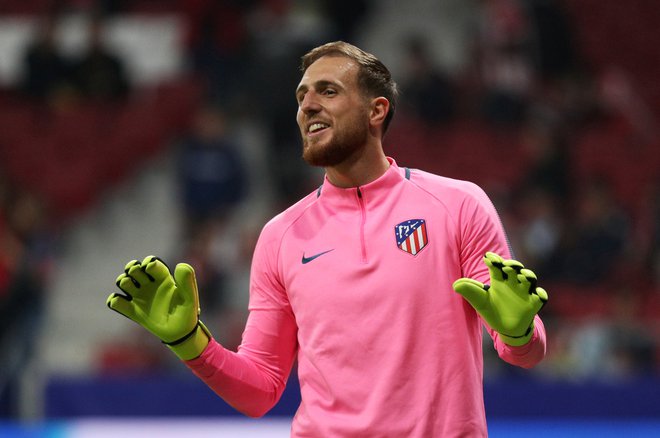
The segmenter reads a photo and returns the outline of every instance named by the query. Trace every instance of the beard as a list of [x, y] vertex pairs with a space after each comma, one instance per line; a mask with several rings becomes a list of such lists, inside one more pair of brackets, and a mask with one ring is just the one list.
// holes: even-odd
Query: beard
[[323, 142], [319, 142], [315, 140], [310, 140], [303, 135], [303, 158], [309, 165], [320, 167], [331, 167], [336, 166], [350, 159], [355, 153], [359, 151], [366, 145], [368, 137], [368, 121], [364, 120], [353, 120], [350, 125], [343, 129], [337, 129], [333, 128], [330, 139]]

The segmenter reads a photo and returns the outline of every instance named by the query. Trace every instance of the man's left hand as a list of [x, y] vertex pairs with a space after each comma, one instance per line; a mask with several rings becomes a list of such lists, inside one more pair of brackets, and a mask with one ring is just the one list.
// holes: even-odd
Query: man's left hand
[[495, 253], [489, 252], [484, 256], [484, 261], [488, 267], [490, 276], [491, 284], [487, 285], [470, 278], [462, 278], [455, 281], [453, 287], [455, 291], [463, 296], [474, 308], [491, 328], [498, 332], [503, 342], [512, 346], [518, 346], [526, 344], [532, 337], [534, 329], [534, 317], [546, 303], [548, 299], [548, 294], [543, 288], [537, 287], [537, 277], [531, 270], [527, 269], [519, 262], [515, 260], [505, 260]]

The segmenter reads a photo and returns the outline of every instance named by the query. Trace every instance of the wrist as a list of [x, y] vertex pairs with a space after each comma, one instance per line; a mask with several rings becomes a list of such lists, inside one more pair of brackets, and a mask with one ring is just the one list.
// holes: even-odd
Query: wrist
[[520, 336], [512, 336], [508, 335], [498, 332], [501, 340], [507, 345], [516, 347], [518, 346], [522, 346], [528, 343], [531, 339], [534, 333], [534, 323], [532, 323], [524, 334]]
[[165, 343], [170, 350], [182, 360], [190, 360], [199, 357], [210, 341], [211, 335], [209, 331], [201, 321], [198, 321], [197, 325], [190, 333], [179, 340], [171, 343]]

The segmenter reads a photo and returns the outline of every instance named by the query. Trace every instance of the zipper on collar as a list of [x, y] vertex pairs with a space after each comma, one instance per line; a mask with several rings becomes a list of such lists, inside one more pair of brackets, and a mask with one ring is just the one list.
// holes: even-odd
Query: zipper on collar
[[360, 235], [361, 255], [361, 259], [362, 263], [367, 263], [367, 257], [365, 237], [366, 211], [366, 209], [362, 193], [359, 187], [357, 187], [356, 192], [357, 197], [360, 210], [361, 217], [360, 222]]

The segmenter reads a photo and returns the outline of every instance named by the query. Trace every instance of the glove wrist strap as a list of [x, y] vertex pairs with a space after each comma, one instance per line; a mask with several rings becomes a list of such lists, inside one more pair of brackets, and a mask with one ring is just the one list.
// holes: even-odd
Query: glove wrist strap
[[184, 342], [194, 335], [198, 328], [200, 324], [200, 322], [198, 319], [197, 323], [189, 333], [178, 339], [174, 341], [170, 342], [161, 341], [166, 345], [171, 346], [175, 346], [180, 344]]
[[532, 324], [531, 324], [523, 335], [517, 336], [510, 335], [501, 333], [499, 333], [509, 338], [518, 339], [524, 338], [528, 336], [529, 336], [533, 329], [534, 325]]
[[182, 360], [190, 360], [199, 357], [207, 346], [212, 336], [204, 324], [199, 320], [197, 324], [192, 331], [180, 339], [170, 343], [165, 343], [170, 350], [174, 353]]
[[527, 343], [531, 338], [533, 334], [534, 324], [532, 323], [524, 334], [519, 336], [513, 336], [501, 333], [499, 333], [502, 340], [505, 344], [512, 346], [521, 346]]

